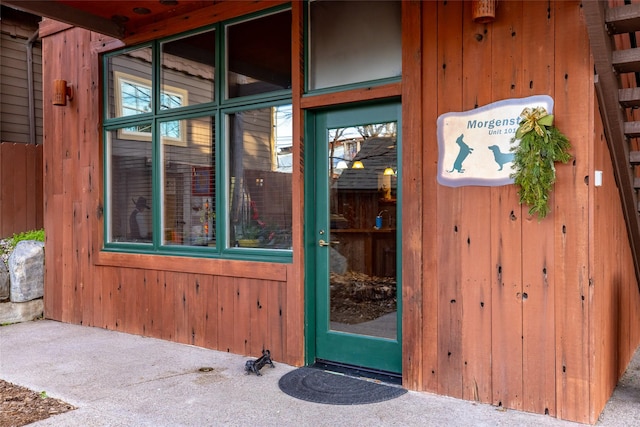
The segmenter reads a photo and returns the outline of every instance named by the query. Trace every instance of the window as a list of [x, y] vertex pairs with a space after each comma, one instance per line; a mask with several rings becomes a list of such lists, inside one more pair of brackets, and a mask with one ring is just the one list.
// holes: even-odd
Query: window
[[[229, 211], [229, 244], [240, 247], [265, 247], [277, 249], [290, 249], [291, 245], [292, 193], [282, 189], [291, 189], [291, 168], [281, 164], [278, 159], [281, 151], [290, 151], [291, 138], [285, 136], [290, 127], [290, 106], [284, 107], [268, 107], [237, 112], [227, 115], [229, 156], [228, 180], [230, 184]], [[279, 139], [277, 135], [278, 129], [281, 134]]]
[[[114, 71], [114, 75], [116, 83], [116, 98], [117, 110], [120, 117], [134, 116], [140, 114], [150, 113], [152, 109], [152, 90], [150, 81], [120, 72]], [[176, 87], [170, 87], [165, 85], [160, 95], [161, 108], [176, 108], [188, 105], [188, 92]], [[161, 123], [160, 134], [164, 137], [176, 143], [184, 143], [185, 135], [179, 121], [171, 121]], [[135, 124], [122, 130], [121, 136], [134, 139], [151, 141], [152, 132], [150, 124]]]
[[340, 1], [313, 0], [309, 3], [308, 74], [308, 90], [315, 90], [376, 80], [400, 78], [401, 74], [401, 1], [354, 0]]
[[219, 24], [212, 28], [105, 55], [105, 197], [106, 203], [105, 250], [181, 255], [290, 260], [292, 207], [291, 182], [292, 169], [291, 154], [291, 12], [287, 9], [280, 10], [248, 19]]
[[227, 89], [226, 98], [233, 98], [268, 93], [280, 90], [291, 89], [291, 13], [289, 11], [282, 13], [277, 13], [254, 19], [240, 21], [226, 26]]

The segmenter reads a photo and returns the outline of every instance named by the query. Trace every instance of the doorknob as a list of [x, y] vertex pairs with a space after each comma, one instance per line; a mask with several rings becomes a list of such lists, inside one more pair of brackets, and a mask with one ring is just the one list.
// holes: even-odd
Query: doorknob
[[338, 241], [330, 241], [328, 242], [323, 239], [320, 239], [318, 242], [319, 246], [323, 247], [337, 244], [341, 243]]

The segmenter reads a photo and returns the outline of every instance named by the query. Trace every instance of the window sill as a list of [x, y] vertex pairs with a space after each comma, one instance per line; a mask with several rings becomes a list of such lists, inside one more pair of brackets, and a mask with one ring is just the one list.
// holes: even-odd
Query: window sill
[[96, 258], [96, 265], [109, 267], [132, 268], [200, 274], [231, 277], [238, 277], [258, 279], [266, 279], [276, 281], [287, 281], [287, 264], [280, 263], [221, 259], [201, 258], [178, 256], [139, 254], [100, 251]]

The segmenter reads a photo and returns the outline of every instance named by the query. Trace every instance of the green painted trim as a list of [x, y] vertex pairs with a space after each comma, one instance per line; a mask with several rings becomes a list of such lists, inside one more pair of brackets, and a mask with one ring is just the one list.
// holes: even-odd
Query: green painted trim
[[[288, 104], [292, 103], [292, 93], [290, 89], [226, 100], [224, 99], [225, 85], [224, 55], [225, 49], [225, 25], [292, 9], [290, 4], [280, 6], [189, 31], [105, 54], [102, 63], [104, 79], [103, 84], [103, 93], [108, 94], [109, 59], [127, 52], [147, 47], [152, 49], [152, 71], [151, 82], [154, 100], [152, 112], [133, 116], [109, 118], [109, 97], [103, 96], [103, 135], [105, 142], [108, 132], [143, 122], [151, 124], [155, 130], [152, 140], [152, 190], [153, 242], [149, 244], [118, 242], [107, 242], [111, 221], [105, 217], [103, 232], [105, 236], [103, 250], [107, 252], [138, 253], [158, 255], [184, 256], [217, 259], [227, 259], [282, 263], [292, 263], [294, 253], [289, 249], [243, 249], [229, 247], [227, 226], [228, 218], [228, 163], [226, 126], [222, 125], [228, 113]], [[160, 221], [162, 212], [161, 187], [162, 183], [161, 150], [159, 131], [160, 123], [171, 120], [180, 120], [205, 116], [211, 116], [215, 122], [215, 178], [220, 187], [216, 189], [215, 199], [216, 209], [216, 236], [223, 236], [215, 247], [197, 247], [173, 245], [162, 245], [163, 227]], [[160, 110], [160, 68], [161, 44], [214, 29], [215, 56], [214, 98], [212, 102], [165, 110]], [[110, 212], [109, 199], [111, 188], [108, 180], [109, 172], [107, 167], [110, 155], [105, 145], [103, 152], [103, 172], [105, 208], [106, 213]]]
[[[314, 363], [316, 359], [316, 346], [315, 342], [316, 334], [315, 283], [316, 270], [315, 266], [316, 252], [314, 226], [305, 226], [303, 231], [304, 239], [304, 274], [305, 280], [304, 287], [305, 297], [304, 310], [305, 332], [305, 364], [309, 365]], [[304, 224], [312, 224], [315, 219], [315, 192], [316, 182], [315, 167], [304, 167]], [[314, 141], [316, 132], [315, 123], [315, 114], [305, 110], [304, 117], [305, 128], [304, 133], [304, 141]], [[312, 148], [312, 144], [308, 143], [304, 153], [304, 165], [314, 165], [315, 155]]]
[[[307, 112], [305, 118], [305, 138], [308, 142], [304, 160], [305, 168], [304, 179], [305, 207], [304, 218], [306, 226], [304, 234], [305, 260], [305, 364], [313, 364], [318, 356], [318, 345], [322, 345], [330, 351], [324, 350], [321, 356], [330, 359], [335, 357], [337, 361], [362, 366], [368, 366], [391, 372], [402, 372], [402, 327], [401, 239], [401, 216], [397, 216], [396, 238], [397, 244], [396, 258], [397, 266], [397, 338], [392, 340], [374, 337], [352, 335], [328, 330], [328, 327], [320, 328], [317, 322], [321, 319], [316, 310], [328, 310], [327, 292], [326, 288], [315, 286], [319, 281], [326, 282], [327, 278], [323, 269], [318, 268], [318, 264], [329, 266], [329, 255], [326, 251], [326, 259], [318, 260], [319, 251], [316, 246], [317, 237], [317, 229], [329, 229], [328, 218], [317, 218], [318, 212], [328, 212], [328, 187], [318, 188], [318, 179], [324, 180], [324, 174], [319, 171], [326, 167], [326, 148], [324, 142], [319, 142], [328, 129], [355, 126], [377, 122], [397, 122], [398, 153], [398, 176], [401, 180], [401, 104], [397, 98], [386, 102], [370, 103], [362, 103], [318, 111], [317, 113]], [[399, 215], [401, 207], [401, 194], [399, 190], [397, 207]], [[401, 181], [397, 187], [401, 190]], [[328, 315], [322, 319], [328, 321]], [[392, 358], [387, 357], [394, 354]]]
[[[312, 96], [324, 94], [329, 94], [339, 92], [343, 92], [349, 90], [365, 88], [369, 88], [394, 83], [398, 83], [402, 81], [401, 77], [390, 77], [388, 78], [380, 79], [342, 85], [319, 89], [309, 90], [307, 86], [305, 86], [306, 91], [304, 96]], [[306, 78], [306, 67], [305, 70], [305, 80]]]

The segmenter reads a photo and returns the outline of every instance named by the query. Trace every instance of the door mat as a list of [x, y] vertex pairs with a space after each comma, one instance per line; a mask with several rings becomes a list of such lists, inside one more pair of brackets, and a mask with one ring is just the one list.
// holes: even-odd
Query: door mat
[[302, 367], [289, 372], [280, 378], [279, 387], [285, 393], [293, 397], [310, 402], [337, 405], [353, 405], [375, 403], [392, 399], [405, 394], [407, 390], [397, 386], [386, 384], [363, 378], [358, 378], [342, 374], [309, 367]]

